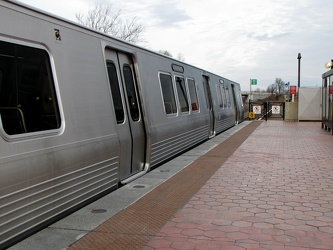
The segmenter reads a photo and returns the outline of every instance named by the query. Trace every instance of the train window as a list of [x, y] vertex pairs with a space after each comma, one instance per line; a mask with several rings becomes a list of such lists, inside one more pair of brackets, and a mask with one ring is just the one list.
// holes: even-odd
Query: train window
[[184, 78], [180, 77], [176, 77], [176, 84], [178, 96], [178, 98], [180, 106], [181, 112], [189, 112], [188, 96], [187, 93], [185, 82]]
[[221, 85], [220, 84], [216, 84], [216, 90], [218, 98], [218, 103], [221, 108], [223, 108], [223, 104], [222, 93]]
[[209, 77], [205, 76], [203, 76], [203, 86], [205, 97], [206, 102], [207, 110], [212, 110], [212, 105], [211, 101], [212, 99], [210, 90], [209, 81]]
[[228, 103], [228, 107], [231, 108], [231, 99], [232, 101], [231, 96], [231, 91], [229, 91], [229, 88], [226, 88], [227, 94], [226, 92]]
[[126, 90], [127, 94], [128, 104], [130, 108], [131, 118], [132, 116], [133, 121], [138, 121], [140, 113], [139, 112], [138, 101], [134, 84], [133, 76], [131, 68], [129, 66], [125, 65], [123, 69], [124, 78], [125, 80]]
[[172, 114], [177, 113], [176, 101], [175, 100], [174, 91], [173, 87], [172, 80], [171, 76], [167, 74], [162, 74], [161, 72], [160, 77], [160, 82], [162, 90], [163, 97], [165, 110], [166, 114]]
[[227, 98], [226, 91], [224, 83], [222, 86], [223, 90], [223, 95], [222, 93], [223, 97], [223, 105], [225, 109], [227, 106]]
[[54, 86], [49, 57], [48, 53], [43, 49], [31, 47], [0, 41], [0, 70], [1, 74], [0, 85], [0, 113], [3, 130], [9, 135], [13, 135], [33, 132], [44, 131], [60, 128], [60, 115], [56, 96]]
[[107, 62], [107, 67], [109, 79], [109, 83], [111, 88], [111, 92], [114, 106], [115, 113], [117, 121], [118, 124], [124, 122], [124, 111], [121, 96], [120, 90], [117, 73], [116, 68], [114, 64], [110, 62]]
[[188, 79], [188, 86], [190, 95], [191, 105], [192, 111], [196, 111], [199, 110], [199, 106], [197, 93], [196, 88], [195, 81], [192, 79]]
[[239, 97], [239, 101], [242, 107], [243, 107], [243, 103], [242, 98], [241, 90], [240, 87], [238, 91]]
[[1, 92], [1, 88], [3, 75], [2, 71], [0, 69], [0, 94]]

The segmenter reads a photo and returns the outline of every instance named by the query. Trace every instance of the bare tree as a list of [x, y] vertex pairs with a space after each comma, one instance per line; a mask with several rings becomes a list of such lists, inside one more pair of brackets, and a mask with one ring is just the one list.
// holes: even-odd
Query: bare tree
[[278, 93], [280, 94], [285, 92], [285, 82], [281, 80], [283, 79], [280, 78], [276, 78], [275, 82], [276, 86], [277, 93]]
[[180, 53], [178, 54], [176, 59], [180, 61], [185, 62], [185, 58], [183, 54]]
[[172, 58], [173, 57], [171, 53], [169, 51], [165, 50], [160, 50], [157, 52], [161, 54]]
[[[173, 58], [173, 55], [167, 50], [159, 50], [158, 53], [159, 53], [166, 56]], [[176, 59], [180, 61], [185, 62], [185, 56], [184, 58], [183, 54], [179, 53], [176, 58]]]
[[88, 13], [85, 16], [81, 13], [76, 13], [75, 15], [78, 22], [83, 25], [93, 29], [116, 37], [131, 43], [137, 43], [142, 42], [141, 35], [145, 29], [143, 25], [137, 22], [136, 16], [130, 20], [123, 21], [120, 16], [121, 16], [121, 10], [118, 10], [114, 15], [112, 12], [112, 5], [108, 4], [96, 3], [93, 7], [89, 9]]
[[267, 88], [267, 92], [272, 94], [272, 96], [275, 91], [276, 93], [276, 84], [272, 84], [268, 87]]

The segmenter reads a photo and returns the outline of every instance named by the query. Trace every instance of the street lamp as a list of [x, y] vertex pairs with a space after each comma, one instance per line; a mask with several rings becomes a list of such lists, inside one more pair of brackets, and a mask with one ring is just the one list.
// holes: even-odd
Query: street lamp
[[300, 71], [301, 57], [301, 53], [298, 53], [298, 58], [297, 56], [298, 62], [298, 90], [299, 92], [300, 84]]

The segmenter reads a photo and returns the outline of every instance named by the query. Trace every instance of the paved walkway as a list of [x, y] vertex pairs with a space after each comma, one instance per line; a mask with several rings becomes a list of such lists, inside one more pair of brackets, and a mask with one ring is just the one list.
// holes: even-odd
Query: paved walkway
[[145, 250], [160, 249], [225, 249], [230, 250], [259, 249], [333, 249], [333, 137], [319, 128], [321, 123], [306, 123], [270, 121], [262, 123], [253, 133], [194, 196], [190, 199], [186, 205], [173, 216], [153, 239], [146, 245]]
[[251, 123], [155, 189], [127, 208], [117, 214], [90, 233], [72, 245], [69, 249], [142, 249], [146, 250], [161, 249], [193, 249], [197, 250], [218, 249], [234, 250], [288, 249], [292, 250], [313, 249], [333, 249], [333, 136], [321, 129], [321, 123], [303, 122], [268, 121]]

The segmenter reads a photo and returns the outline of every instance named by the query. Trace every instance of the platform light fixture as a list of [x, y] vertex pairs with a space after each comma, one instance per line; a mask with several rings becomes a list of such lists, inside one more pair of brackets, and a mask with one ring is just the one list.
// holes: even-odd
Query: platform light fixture
[[325, 63], [325, 67], [329, 69], [333, 69], [333, 59], [331, 59], [331, 61]]

